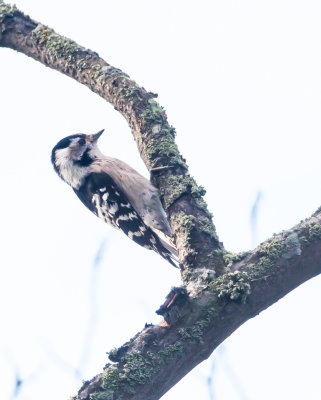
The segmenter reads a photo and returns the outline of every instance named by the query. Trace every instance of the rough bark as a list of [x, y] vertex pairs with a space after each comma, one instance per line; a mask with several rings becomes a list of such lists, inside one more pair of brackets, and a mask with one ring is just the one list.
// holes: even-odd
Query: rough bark
[[[167, 211], [180, 253], [180, 257], [185, 270], [184, 277], [196, 265], [206, 265], [207, 268], [216, 269], [220, 274], [223, 270], [222, 246], [219, 242], [206, 205], [203, 199], [204, 189], [197, 186], [195, 180], [188, 175], [187, 166], [175, 143], [175, 129], [168, 124], [165, 112], [154, 99], [157, 95], [147, 92], [144, 88], [140, 87], [124, 73], [120, 70], [111, 66], [94, 52], [80, 46], [75, 42], [57, 34], [51, 29], [32, 20], [14, 7], [0, 2], [0, 46], [11, 48], [27, 55], [49, 67], [57, 70], [71, 77], [88, 87], [114, 106], [127, 120], [134, 136], [141, 156], [149, 170], [154, 169], [153, 178], [155, 185], [159, 187], [163, 202]], [[189, 230], [191, 238], [187, 238], [186, 231], [186, 225], [192, 225], [194, 230]], [[188, 240], [189, 246], [183, 246]], [[163, 166], [169, 167], [164, 169], [158, 168]]]
[[112, 362], [106, 365], [103, 372], [84, 384], [74, 399], [92, 400], [115, 399], [158, 399], [194, 367], [209, 356], [220, 343], [242, 324], [307, 280], [321, 272], [321, 211], [316, 212], [313, 216], [290, 230], [281, 233], [263, 243], [255, 251], [239, 254], [227, 253], [219, 241], [209, 212], [203, 198], [205, 192], [188, 173], [188, 168], [175, 143], [175, 129], [168, 124], [165, 112], [154, 99], [156, 95], [139, 86], [124, 73], [100, 58], [97, 54], [58, 34], [48, 27], [34, 21], [16, 8], [0, 1], [0, 45], [22, 52], [38, 61], [71, 77], [88, 87], [114, 106], [127, 120], [134, 136], [141, 156], [149, 170], [153, 172], [153, 181], [159, 189], [174, 235], [179, 252], [183, 282], [183, 286], [172, 291], [158, 311], [165, 319], [160, 325], [147, 326], [125, 345], [110, 352], [109, 357]]

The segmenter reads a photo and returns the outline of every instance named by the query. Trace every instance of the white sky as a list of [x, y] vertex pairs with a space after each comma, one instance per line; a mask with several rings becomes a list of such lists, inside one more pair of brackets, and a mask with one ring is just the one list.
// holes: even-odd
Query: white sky
[[[190, 167], [191, 174], [207, 189], [207, 200], [221, 239], [228, 250], [239, 251], [251, 248], [250, 211], [258, 191], [262, 192], [259, 214], [257, 244], [278, 231], [289, 228], [312, 213], [321, 203], [320, 173], [321, 39], [321, 6], [319, 1], [168, 1], [64, 1], [16, 0], [17, 6], [32, 17], [97, 52], [111, 64], [122, 69], [146, 89], [159, 94], [158, 102], [165, 107], [170, 121], [177, 129], [177, 142]], [[158, 256], [139, 247], [95, 218], [79, 201], [71, 190], [54, 173], [50, 163], [51, 148], [63, 137], [76, 132], [92, 133], [104, 128], [108, 131], [101, 139], [101, 151], [124, 160], [148, 176], [126, 123], [114, 109], [86, 88], [68, 78], [10, 50], [0, 48], [1, 172], [2, 192], [0, 214], [1, 227], [0, 278], [0, 353], [1, 399], [11, 399], [16, 372], [25, 381], [17, 400], [65, 399], [76, 393], [82, 379], [89, 379], [101, 370], [107, 361], [106, 351], [124, 343], [147, 323], [159, 321], [154, 312], [163, 301], [171, 286], [180, 284], [179, 274]], [[227, 340], [223, 350], [217, 352], [213, 387], [218, 400], [321, 399], [320, 366], [320, 323], [321, 279], [317, 278], [304, 285], [253, 320], [248, 322]], [[173, 388], [163, 399], [211, 399], [205, 382], [212, 367], [212, 357]], [[96, 255], [102, 244], [104, 249], [99, 267], [92, 268]], [[89, 325], [90, 303], [95, 311]], [[90, 295], [91, 281], [96, 282], [94, 294]]]

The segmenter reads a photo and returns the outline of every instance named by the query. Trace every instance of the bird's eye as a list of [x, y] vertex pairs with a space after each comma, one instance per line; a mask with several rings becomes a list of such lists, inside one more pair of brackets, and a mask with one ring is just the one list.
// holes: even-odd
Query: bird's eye
[[86, 142], [84, 138], [80, 138], [78, 142], [79, 145], [81, 146], [85, 145]]

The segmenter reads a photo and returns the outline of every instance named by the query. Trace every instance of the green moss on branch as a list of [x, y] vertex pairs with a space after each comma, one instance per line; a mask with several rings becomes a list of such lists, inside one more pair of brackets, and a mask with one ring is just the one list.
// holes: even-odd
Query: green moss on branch
[[223, 253], [223, 257], [226, 264], [227, 269], [231, 269], [234, 264], [241, 261], [242, 260], [248, 255], [251, 253], [249, 252], [233, 253], [225, 251]]
[[222, 275], [213, 281], [211, 285], [212, 289], [217, 295], [218, 299], [223, 299], [227, 301], [236, 301], [245, 304], [247, 298], [251, 292], [251, 288], [249, 276], [246, 272], [236, 271]]
[[[232, 301], [244, 304], [251, 291], [248, 275], [240, 271], [226, 274], [209, 282], [207, 289], [207, 303], [201, 307], [198, 319], [191, 324], [178, 329], [176, 335], [176, 340], [172, 343], [160, 348], [160, 344], [157, 340], [153, 341], [150, 350], [142, 353], [137, 351], [130, 351], [123, 353], [123, 349], [119, 350], [113, 349], [110, 354], [120, 354], [119, 363], [112, 365], [107, 365], [103, 373], [102, 382], [102, 393], [98, 388], [98, 392], [92, 395], [94, 400], [100, 400], [106, 398], [116, 391], [121, 391], [131, 395], [136, 393], [139, 387], [148, 384], [159, 372], [163, 367], [184, 354], [189, 349], [193, 343], [200, 343], [212, 323], [214, 318], [217, 317], [227, 304]], [[186, 221], [187, 225], [191, 227], [190, 222]]]
[[103, 386], [105, 390], [121, 390], [129, 394], [134, 394], [136, 391], [137, 385], [143, 385], [149, 382], [159, 371], [164, 364], [183, 353], [184, 347], [183, 342], [179, 340], [173, 344], [167, 346], [157, 352], [150, 351], [144, 354], [134, 351], [130, 351], [123, 356], [121, 361], [123, 366], [120, 371], [116, 366], [108, 365], [103, 374]]
[[202, 186], [197, 186], [195, 179], [189, 176], [175, 175], [170, 175], [167, 180], [168, 186], [170, 189], [170, 191], [166, 188], [161, 189], [160, 193], [164, 199], [164, 205], [166, 209], [167, 209], [177, 200], [184, 194], [190, 194], [195, 203], [198, 208], [204, 211], [210, 216], [211, 216], [207, 209], [207, 206], [203, 198], [206, 192]]
[[105, 391], [101, 392], [98, 392], [90, 394], [89, 400], [113, 400], [114, 398], [114, 392], [112, 391]]
[[[55, 31], [44, 25], [38, 24], [36, 28], [32, 32], [32, 36], [38, 46], [46, 47], [48, 53], [52, 58], [54, 62], [59, 59], [63, 58], [70, 64], [76, 61], [76, 56], [79, 52], [84, 50], [84, 48], [80, 46], [75, 42], [63, 36], [56, 34]], [[83, 69], [83, 59], [82, 64], [78, 64], [78, 68], [80, 65]]]
[[308, 226], [308, 232], [310, 241], [313, 241], [321, 239], [321, 225], [315, 222], [311, 222]]

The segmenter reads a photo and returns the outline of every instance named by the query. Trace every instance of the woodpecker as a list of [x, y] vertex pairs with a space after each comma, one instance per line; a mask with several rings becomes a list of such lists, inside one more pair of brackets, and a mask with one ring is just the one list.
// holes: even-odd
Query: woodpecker
[[159, 197], [158, 192], [151, 182], [121, 160], [103, 155], [98, 148], [97, 142], [104, 129], [95, 134], [88, 135], [80, 133], [68, 136], [59, 141], [52, 150], [51, 159], [54, 169], [63, 181], [70, 185], [78, 197], [88, 209], [108, 224], [121, 231], [138, 244], [148, 249], [152, 249], [177, 268], [177, 251], [172, 239], [172, 233]]

